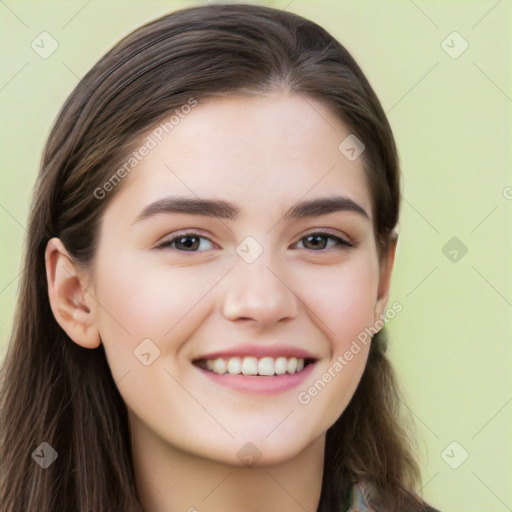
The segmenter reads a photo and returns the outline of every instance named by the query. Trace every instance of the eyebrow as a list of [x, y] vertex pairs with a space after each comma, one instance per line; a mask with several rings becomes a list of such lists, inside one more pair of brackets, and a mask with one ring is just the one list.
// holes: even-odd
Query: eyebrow
[[[218, 200], [195, 198], [180, 196], [170, 196], [154, 202], [145, 207], [137, 217], [133, 224], [156, 215], [177, 213], [193, 215], [198, 215], [222, 219], [235, 220], [240, 213], [241, 209], [239, 205], [223, 200]], [[300, 201], [284, 212], [283, 219], [288, 221], [325, 215], [335, 212], [353, 212], [369, 220], [367, 212], [358, 204], [346, 196], [333, 196]]]

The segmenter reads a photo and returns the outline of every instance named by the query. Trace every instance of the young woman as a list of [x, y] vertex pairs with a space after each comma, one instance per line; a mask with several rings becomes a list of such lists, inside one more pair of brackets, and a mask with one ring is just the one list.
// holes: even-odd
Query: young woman
[[398, 391], [381, 330], [389, 314], [388, 300], [399, 213], [399, 163], [392, 133], [376, 94], [348, 51], [321, 27], [294, 14], [255, 5], [213, 5], [179, 11], [142, 26], [111, 49], [82, 80], [63, 106], [47, 143], [32, 206], [24, 269], [14, 330], [2, 372], [1, 499], [4, 511], [156, 512], [205, 511], [433, 511], [415, 492], [420, 475], [398, 412]]

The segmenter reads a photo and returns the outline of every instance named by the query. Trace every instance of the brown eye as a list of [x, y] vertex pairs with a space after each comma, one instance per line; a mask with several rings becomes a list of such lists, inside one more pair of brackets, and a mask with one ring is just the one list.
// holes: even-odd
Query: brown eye
[[335, 245], [337, 249], [342, 249], [345, 247], [353, 247], [353, 245], [341, 238], [333, 235], [329, 233], [318, 232], [309, 234], [301, 239], [301, 241], [306, 241], [304, 244], [305, 248], [316, 251], [322, 250], [326, 248], [327, 244], [326, 240], [330, 239], [335, 241]]
[[177, 235], [173, 238], [166, 240], [160, 243], [155, 247], [158, 249], [175, 249], [181, 252], [204, 252], [197, 250], [201, 244], [200, 240], [205, 240], [210, 241], [205, 237], [201, 236], [196, 233], [185, 233]]

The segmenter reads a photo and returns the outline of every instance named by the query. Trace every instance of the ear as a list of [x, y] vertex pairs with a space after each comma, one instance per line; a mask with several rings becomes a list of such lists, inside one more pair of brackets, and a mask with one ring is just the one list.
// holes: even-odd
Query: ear
[[380, 264], [379, 283], [378, 294], [375, 306], [374, 315], [374, 323], [381, 319], [381, 315], [384, 314], [389, 298], [391, 278], [395, 257], [398, 237], [396, 235], [392, 242], [390, 242], [389, 246], [382, 258]]
[[73, 341], [85, 348], [97, 348], [101, 342], [99, 332], [93, 323], [93, 298], [86, 289], [87, 285], [85, 272], [80, 270], [69, 255], [60, 239], [54, 237], [48, 241], [45, 253], [45, 262], [50, 304], [54, 315], [57, 321], [62, 328]]

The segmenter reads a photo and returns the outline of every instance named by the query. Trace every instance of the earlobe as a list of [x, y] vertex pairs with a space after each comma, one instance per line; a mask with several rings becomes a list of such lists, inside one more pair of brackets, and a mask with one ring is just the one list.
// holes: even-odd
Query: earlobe
[[93, 301], [86, 290], [85, 275], [77, 267], [69, 255], [60, 239], [53, 238], [48, 241], [45, 253], [45, 262], [50, 304], [54, 315], [57, 321], [62, 328], [73, 341], [85, 348], [97, 348], [101, 342], [99, 333], [94, 323], [94, 315], [91, 309]]

